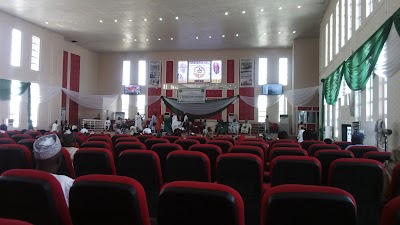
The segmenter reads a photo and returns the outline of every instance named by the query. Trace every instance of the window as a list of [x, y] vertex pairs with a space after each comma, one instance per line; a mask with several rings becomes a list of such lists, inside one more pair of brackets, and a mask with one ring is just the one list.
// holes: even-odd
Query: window
[[339, 112], [340, 114], [339, 110], [340, 106], [338, 102], [335, 104], [334, 125], [334, 137], [338, 138], [339, 136]]
[[37, 127], [38, 125], [38, 114], [40, 101], [40, 88], [39, 84], [35, 83], [31, 83], [31, 115], [32, 125], [33, 127]]
[[123, 66], [122, 81], [122, 85], [130, 85], [130, 80], [131, 66], [131, 62], [129, 61], [123, 61]]
[[344, 79], [342, 79], [342, 83], [340, 88], [341, 92], [341, 106], [344, 106], [346, 103], [347, 100], [347, 105], [349, 105], [349, 98], [351, 91], [349, 87], [347, 85]]
[[12, 35], [11, 54], [11, 66], [20, 67], [21, 63], [21, 51], [22, 47], [21, 36], [21, 31], [16, 29], [13, 29], [12, 31]]
[[125, 118], [129, 118], [129, 112], [130, 96], [128, 95], [121, 95], [121, 111], [125, 113]]
[[258, 84], [261, 85], [267, 84], [267, 64], [268, 62], [267, 58], [259, 58], [258, 71]]
[[138, 63], [138, 84], [142, 86], [144, 86], [146, 85], [147, 69], [147, 62], [143, 60], [140, 60]]
[[329, 124], [327, 125], [332, 126], [333, 126], [333, 106], [332, 105], [328, 105], [329, 109], [329, 121], [328, 119]]
[[329, 110], [328, 105], [326, 102], [325, 98], [324, 100], [324, 107], [325, 111], [324, 116], [324, 125], [327, 126], [328, 124], [328, 114]]
[[340, 33], [341, 39], [341, 47], [343, 47], [345, 43], [346, 33], [346, 0], [341, 0], [341, 22], [340, 20], [341, 28], [341, 35]]
[[267, 96], [265, 95], [258, 95], [258, 104], [257, 102], [258, 110], [258, 122], [265, 122], [265, 120], [267, 113]]
[[35, 36], [32, 36], [32, 44], [31, 61], [31, 70], [38, 71], [39, 71], [40, 53], [40, 38]]
[[354, 91], [354, 118], [356, 121], [360, 121], [361, 119], [361, 91]]
[[387, 78], [385, 77], [383, 81], [383, 116], [386, 126], [388, 123], [388, 107], [387, 88], [388, 90]]
[[352, 24], [353, 20], [352, 15], [352, 0], [347, 0], [347, 40], [349, 40], [351, 38], [352, 34]]
[[15, 90], [19, 90], [20, 86], [20, 83], [21, 82], [12, 80], [11, 85], [11, 90], [10, 109], [10, 113], [9, 118], [14, 120], [13, 125], [14, 128], [18, 128], [19, 127], [20, 111], [21, 96], [17, 95], [15, 92]]
[[[287, 114], [287, 100], [285, 96], [283, 95], [282, 95], [279, 100], [279, 115], [285, 115]], [[279, 117], [279, 123], [280, 121], [280, 116]]]
[[325, 31], [325, 66], [329, 65], [328, 64], [329, 58], [328, 59], [329, 49], [328, 50], [329, 46], [328, 48], [329, 44], [329, 38], [328, 34], [329, 36], [328, 24], [326, 24]]
[[340, 8], [339, 3], [341, 2], [337, 2], [336, 6], [335, 17], [335, 55], [338, 54], [340, 46], [340, 14]]
[[287, 85], [288, 81], [288, 59], [286, 58], [279, 58], [279, 83], [283, 85]]
[[146, 100], [145, 95], [138, 95], [137, 98], [137, 113], [138, 111], [140, 115], [144, 115], [145, 113]]
[[367, 17], [372, 13], [373, 9], [373, 0], [366, 0], [366, 17]]
[[366, 85], [366, 121], [373, 121], [373, 76], [371, 76]]
[[361, 0], [356, 0], [356, 5], [355, 14], [356, 12], [355, 18], [356, 16], [355, 21], [355, 28], [356, 30], [360, 27], [361, 23]]
[[331, 14], [329, 22], [329, 61], [331, 61], [333, 57], [333, 14]]

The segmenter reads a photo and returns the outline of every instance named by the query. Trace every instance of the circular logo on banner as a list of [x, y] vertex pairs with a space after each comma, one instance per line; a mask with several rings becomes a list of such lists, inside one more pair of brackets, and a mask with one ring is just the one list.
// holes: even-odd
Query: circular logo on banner
[[200, 78], [204, 77], [206, 72], [204, 68], [205, 67], [199, 66], [198, 66], [194, 68], [194, 76], [198, 78]]

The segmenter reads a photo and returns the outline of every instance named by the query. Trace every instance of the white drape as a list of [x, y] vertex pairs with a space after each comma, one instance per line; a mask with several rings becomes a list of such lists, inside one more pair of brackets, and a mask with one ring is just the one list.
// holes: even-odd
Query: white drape
[[[258, 104], [258, 100], [257, 97], [240, 96], [240, 99], [244, 101], [247, 104], [255, 108], [259, 108]], [[280, 99], [282, 95], [267, 95], [266, 109], [274, 105], [279, 102], [279, 98]], [[265, 103], [264, 105], [263, 103], [261, 107], [265, 107]]]
[[294, 106], [300, 106], [304, 105], [313, 99], [314, 97], [318, 92], [318, 86], [314, 86], [316, 87], [311, 87], [307, 88], [299, 89], [285, 91], [284, 94], [286, 96], [288, 103]]
[[[39, 95], [34, 97], [38, 97], [38, 103], [47, 102], [51, 100], [56, 96], [60, 94], [62, 89], [58, 86], [51, 86], [39, 84]], [[32, 97], [33, 98], [34, 98], [33, 94]]]
[[88, 108], [97, 109], [108, 109], [112, 107], [113, 103], [117, 100], [119, 95], [98, 95], [86, 94], [73, 91], [63, 88], [63, 91], [70, 99], [78, 104]]
[[393, 24], [387, 40], [381, 52], [376, 65], [374, 69], [374, 73], [379, 76], [382, 77], [391, 77], [395, 75], [400, 69], [400, 38], [394, 25], [395, 24]]
[[160, 96], [147, 96], [148, 100], [147, 98], [147, 105], [151, 105], [156, 102], [162, 97]]

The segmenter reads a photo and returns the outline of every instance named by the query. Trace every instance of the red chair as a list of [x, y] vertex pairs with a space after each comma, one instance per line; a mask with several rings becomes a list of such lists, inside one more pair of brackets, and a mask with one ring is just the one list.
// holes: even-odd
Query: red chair
[[22, 220], [34, 224], [49, 224], [72, 225], [68, 207], [65, 198], [63, 191], [57, 179], [49, 173], [41, 171], [28, 169], [15, 169], [4, 172], [0, 178], [0, 217], [12, 218]]
[[264, 150], [257, 146], [239, 145], [235, 145], [237, 146], [233, 146], [229, 149], [229, 153], [247, 153], [255, 155], [259, 157], [262, 161], [264, 164]]
[[87, 141], [87, 138], [82, 136], [75, 136], [76, 140], [77, 143], [80, 148], [83, 144], [84, 143]]
[[189, 139], [194, 139], [199, 141], [201, 145], [202, 144], [207, 144], [205, 143], [209, 140], [205, 137], [199, 136], [190, 136], [186, 138]]
[[159, 143], [153, 145], [151, 150], [155, 152], [159, 157], [161, 166], [162, 174], [164, 180], [168, 180], [166, 170], [166, 159], [169, 153], [170, 153], [177, 150], [183, 150], [181, 146], [177, 144], [165, 143]]
[[144, 144], [147, 139], [152, 138], [157, 138], [155, 136], [151, 135], [140, 135], [136, 136], [140, 141], [141, 142]]
[[73, 224], [78, 225], [96, 224], [97, 225], [121, 224], [142, 225], [151, 225], [149, 217], [145, 191], [140, 183], [133, 179], [128, 177], [104, 175], [86, 175], [76, 179], [70, 190], [70, 204], [69, 208]]
[[143, 143], [139, 142], [119, 142], [115, 147], [114, 152], [115, 158], [119, 158], [117, 157], [125, 150], [129, 150], [127, 149], [134, 150], [145, 150], [147, 149], [145, 145]]
[[27, 134], [15, 134], [11, 137], [15, 142], [16, 143], [17, 143], [21, 140], [26, 139], [34, 139], [31, 135]]
[[158, 196], [160, 192], [163, 182], [160, 160], [158, 156], [155, 152], [151, 151], [133, 150], [126, 150], [120, 154], [118, 159], [117, 174], [121, 176], [126, 176], [134, 179], [138, 181], [144, 188], [146, 192], [146, 197], [149, 210], [151, 216], [156, 218], [157, 214]]
[[309, 147], [314, 144], [326, 144], [325, 142], [317, 140], [304, 140], [304, 141], [300, 143], [303, 149], [307, 151], [308, 152]]
[[8, 134], [4, 133], [0, 133], [0, 138], [10, 138], [10, 136]]
[[192, 145], [189, 149], [189, 151], [194, 151], [201, 152], [207, 155], [210, 161], [211, 171], [211, 182], [214, 182], [215, 180], [216, 168], [216, 160], [222, 153], [222, 151], [220, 147], [216, 145], [208, 144], [195, 144], [197, 145]]
[[139, 139], [135, 137], [120, 137], [116, 139], [114, 143], [114, 148], [118, 143], [123, 142], [139, 142], [141, 143]]
[[335, 150], [341, 150], [339, 146], [332, 144], [315, 144], [311, 145], [308, 149], [308, 155], [310, 156], [314, 156], [315, 153], [320, 150], [330, 150], [328, 149]]
[[33, 225], [30, 223], [18, 220], [2, 219], [0, 219], [0, 225]]
[[299, 143], [289, 142], [278, 142], [274, 143], [271, 147], [271, 149], [278, 147], [288, 147], [301, 148], [301, 145]]
[[5, 144], [16, 144], [16, 142], [12, 139], [9, 137], [5, 138], [0, 138], [0, 145]]
[[241, 142], [237, 144], [239, 145], [243, 145], [256, 146], [262, 148], [264, 152], [264, 162], [267, 162], [268, 160], [268, 153], [269, 145], [266, 143], [254, 141], [244, 141], [246, 142]]
[[333, 144], [337, 145], [343, 150], [345, 150], [347, 147], [348, 146], [352, 144], [351, 142], [338, 141], [333, 143]]
[[113, 146], [117, 146], [116, 145], [115, 141], [119, 138], [122, 137], [133, 137], [131, 135], [127, 134], [115, 134], [111, 137], [113, 144]]
[[349, 151], [353, 153], [356, 159], [357, 158], [363, 158], [364, 154], [366, 154], [368, 152], [378, 152], [378, 150], [376, 146], [368, 146], [358, 145], [354, 145], [347, 149]]
[[182, 138], [178, 136], [167, 135], [160, 137], [168, 140], [169, 140], [170, 143], [174, 143], [177, 139], [178, 140]]
[[266, 139], [260, 138], [245, 138], [241, 140], [242, 142], [253, 141], [267, 143], [265, 140]]
[[295, 148], [283, 147], [281, 148], [275, 148], [271, 150], [269, 157], [269, 161], [272, 162], [273, 159], [278, 156], [284, 155], [301, 156], [308, 156], [307, 152], [303, 149], [299, 148]]
[[32, 153], [33, 150], [33, 145], [36, 140], [37, 139], [23, 139], [19, 141], [18, 144], [26, 146]]
[[38, 136], [42, 135], [42, 133], [38, 131], [27, 131], [25, 134], [31, 135], [34, 139], [35, 138]]
[[197, 140], [193, 139], [179, 139], [174, 142], [174, 143], [179, 145], [181, 146], [183, 150], [187, 150], [193, 145], [199, 144], [201, 143]]
[[393, 199], [384, 206], [380, 223], [380, 225], [398, 225], [399, 223], [399, 216], [398, 216], [400, 212], [400, 197], [397, 197]]
[[287, 143], [296, 143], [294, 140], [290, 139], [272, 139], [274, 140], [270, 140], [268, 143], [268, 145], [272, 148], [273, 145], [277, 143], [284, 143], [282, 142]]
[[211, 144], [219, 146], [221, 149], [223, 154], [227, 153], [230, 147], [234, 146], [233, 145], [230, 141], [224, 140], [209, 140], [208, 139], [207, 144]]
[[62, 161], [58, 171], [57, 174], [67, 176], [71, 178], [75, 178], [75, 173], [73, 165], [70, 154], [69, 153], [65, 148], [62, 148], [61, 151], [62, 157]]
[[111, 138], [111, 135], [108, 133], [101, 133], [97, 134], [90, 134], [89, 138], [90, 137], [95, 137], [98, 136], [96, 137], [102, 136], [106, 136]]
[[238, 192], [227, 186], [221, 184], [200, 182], [178, 181], [166, 184], [160, 192], [159, 201], [159, 214], [157, 220], [157, 225], [167, 225], [174, 224], [178, 225], [191, 224], [195, 225], [206, 224], [237, 225], [245, 225], [244, 206], [242, 198]]
[[369, 151], [363, 155], [363, 158], [369, 159], [373, 159], [378, 161], [382, 163], [384, 163], [386, 161], [390, 160], [390, 158], [391, 152], [381, 152], [373, 151]]
[[114, 162], [114, 158], [111, 151], [101, 148], [81, 148], [75, 153], [73, 162], [76, 178], [84, 175], [94, 174], [116, 175], [116, 170]]
[[4, 145], [0, 145], [0, 174], [4, 172], [5, 171], [12, 169], [31, 169], [33, 165], [32, 164], [32, 154], [30, 150], [25, 146], [16, 144], [2, 144]]
[[21, 134], [21, 132], [16, 130], [9, 130], [5, 132], [11, 139], [13, 135], [17, 134]]
[[82, 148], [102, 148], [107, 149], [112, 152], [113, 150], [112, 146], [107, 142], [103, 141], [88, 141], [84, 143], [83, 143], [81, 147]]
[[352, 152], [340, 150], [320, 150], [315, 153], [314, 157], [318, 159], [320, 161], [322, 169], [322, 179], [321, 181], [322, 185], [328, 185], [328, 181], [329, 173], [330, 166], [333, 161], [340, 158], [354, 158], [354, 154]]
[[148, 138], [150, 139], [146, 139], [144, 143], [146, 147], [146, 149], [150, 150], [151, 148], [152, 150], [152, 146], [156, 144], [163, 143], [168, 143], [170, 142], [166, 139], [158, 138]]
[[215, 137], [214, 140], [226, 140], [232, 143], [232, 145], [236, 145], [236, 141], [233, 137], [221, 136], [219, 137]]
[[110, 137], [106, 135], [102, 136], [90, 136], [88, 140], [89, 141], [103, 141], [108, 143], [112, 147], [114, 146], [112, 141]]
[[190, 181], [211, 182], [211, 174], [210, 161], [207, 155], [201, 152], [191, 151], [174, 151], [169, 153], [166, 159], [166, 170], [168, 179], [167, 182], [178, 181]]
[[388, 196], [387, 196], [389, 200], [397, 197], [400, 196], [400, 164], [397, 164], [393, 170], [392, 172], [391, 179], [391, 185], [389, 191], [390, 189]]
[[303, 224], [308, 225], [357, 225], [357, 215], [356, 202], [351, 194], [343, 190], [337, 188], [320, 186], [305, 185], [287, 184], [273, 187], [265, 193], [262, 199], [261, 214], [261, 225]]

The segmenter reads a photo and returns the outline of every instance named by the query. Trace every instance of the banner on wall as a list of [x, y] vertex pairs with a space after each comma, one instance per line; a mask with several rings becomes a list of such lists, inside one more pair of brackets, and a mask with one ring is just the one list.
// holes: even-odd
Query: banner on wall
[[240, 62], [240, 87], [254, 87], [254, 63], [254, 59], [241, 59]]
[[205, 103], [205, 93], [206, 95], [205, 89], [201, 88], [183, 88], [178, 90], [178, 102], [183, 103]]
[[149, 87], [160, 87], [161, 83], [161, 61], [150, 61], [149, 64]]

